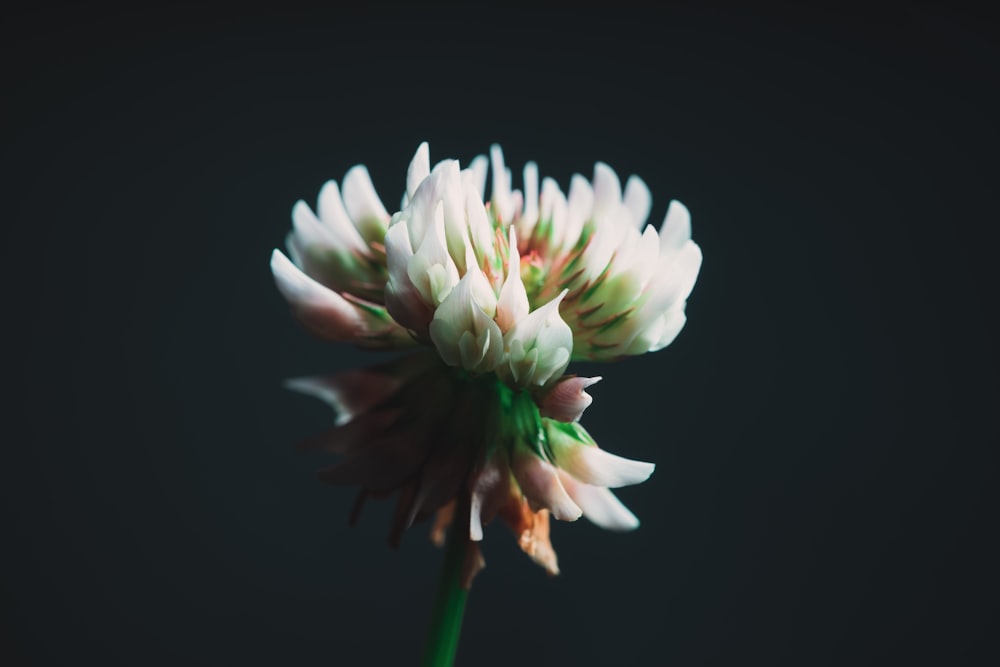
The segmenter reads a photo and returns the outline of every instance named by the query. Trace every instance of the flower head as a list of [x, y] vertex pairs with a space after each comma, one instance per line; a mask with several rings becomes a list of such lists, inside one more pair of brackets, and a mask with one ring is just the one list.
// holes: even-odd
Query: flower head
[[[700, 267], [701, 252], [690, 238], [690, 217], [682, 204], [672, 202], [660, 231], [645, 223], [652, 203], [649, 190], [638, 177], [630, 176], [623, 189], [613, 169], [598, 162], [592, 181], [574, 175], [567, 196], [551, 178], [540, 180], [534, 162], [524, 167], [524, 193], [513, 189], [499, 146], [462, 168], [454, 159], [431, 165], [427, 143], [420, 145], [407, 171], [402, 208], [390, 217], [362, 166], [349, 170], [342, 187], [331, 181], [320, 192], [316, 213], [301, 201], [294, 208], [288, 258], [276, 250], [271, 265], [278, 287], [303, 325], [319, 337], [374, 348], [417, 346], [423, 350], [388, 364], [329, 377], [292, 381], [291, 387], [327, 400], [338, 412], [337, 427], [309, 443], [342, 455], [345, 460], [320, 475], [326, 482], [361, 486], [360, 499], [398, 493], [396, 518], [390, 536], [394, 544], [408, 525], [437, 512], [436, 535], [450, 519], [456, 502], [463, 505], [470, 539], [482, 540], [484, 525], [498, 516], [514, 530], [521, 548], [553, 574], [559, 570], [549, 538], [549, 517], [570, 522], [582, 516], [612, 531], [634, 529], [639, 521], [608, 489], [645, 481], [654, 465], [621, 458], [599, 448], [578, 420], [593, 400], [584, 390], [599, 379], [563, 375], [571, 360], [609, 360], [660, 349], [674, 340], [685, 322], [684, 307]], [[487, 162], [493, 167], [490, 200], [484, 200]], [[481, 560], [471, 559], [469, 579]]]

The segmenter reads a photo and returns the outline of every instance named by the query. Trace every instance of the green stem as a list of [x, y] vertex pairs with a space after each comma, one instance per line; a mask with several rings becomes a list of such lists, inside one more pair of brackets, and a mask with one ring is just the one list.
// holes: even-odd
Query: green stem
[[444, 561], [433, 607], [430, 627], [421, 665], [425, 667], [452, 667], [455, 656], [468, 592], [462, 585], [462, 570], [469, 542], [467, 517], [463, 520], [462, 504], [460, 501], [449, 529], [445, 548]]

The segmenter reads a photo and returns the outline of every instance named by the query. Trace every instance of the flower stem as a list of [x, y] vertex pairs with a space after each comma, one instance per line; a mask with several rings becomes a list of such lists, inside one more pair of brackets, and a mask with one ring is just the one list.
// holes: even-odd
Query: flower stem
[[459, 500], [452, 523], [448, 531], [443, 564], [431, 617], [431, 623], [421, 665], [425, 667], [451, 667], [455, 656], [468, 592], [462, 585], [462, 573], [469, 543], [467, 516], [463, 522], [463, 514], [469, 511]]

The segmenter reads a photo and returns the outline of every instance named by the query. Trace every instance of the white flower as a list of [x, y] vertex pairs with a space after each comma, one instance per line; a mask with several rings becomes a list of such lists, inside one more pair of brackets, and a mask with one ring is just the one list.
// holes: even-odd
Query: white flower
[[[344, 462], [320, 473], [324, 482], [361, 486], [355, 517], [365, 497], [400, 492], [390, 540], [394, 544], [408, 525], [437, 512], [434, 535], [440, 535], [457, 502], [467, 511], [469, 539], [478, 543], [487, 524], [498, 515], [514, 530], [521, 548], [553, 575], [559, 568], [549, 537], [549, 517], [570, 522], [582, 516], [611, 531], [635, 529], [639, 521], [608, 489], [644, 482], [654, 470], [653, 464], [622, 458], [599, 448], [578, 420], [593, 400], [584, 390], [602, 378], [562, 376], [571, 360], [609, 360], [660, 349], [673, 341], [685, 323], [684, 309], [701, 265], [701, 251], [691, 239], [690, 214], [678, 201], [671, 202], [659, 232], [646, 222], [653, 202], [648, 187], [635, 175], [623, 187], [611, 167], [597, 162], [592, 181], [573, 175], [566, 195], [550, 177], [539, 180], [538, 166], [528, 162], [523, 171], [523, 193], [515, 188], [498, 145], [463, 168], [455, 159], [431, 164], [428, 144], [422, 143], [408, 166], [400, 210], [389, 216], [362, 165], [348, 170], [342, 189], [332, 180], [321, 189], [316, 213], [301, 201], [292, 209], [293, 229], [287, 240], [291, 260], [275, 249], [271, 265], [278, 288], [304, 326], [322, 338], [373, 347], [423, 346], [423, 351], [373, 368], [291, 382], [290, 387], [324, 399], [338, 411], [336, 428], [308, 443], [345, 456]], [[485, 198], [488, 164], [492, 173], [490, 199]], [[471, 558], [466, 581], [482, 561]]]

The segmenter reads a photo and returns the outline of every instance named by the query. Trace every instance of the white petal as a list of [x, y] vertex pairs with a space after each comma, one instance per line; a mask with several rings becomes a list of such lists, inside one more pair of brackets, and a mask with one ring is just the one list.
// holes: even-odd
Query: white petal
[[470, 515], [469, 536], [472, 541], [481, 541], [483, 537], [483, 515], [485, 509], [486, 519], [490, 519], [489, 512], [497, 510], [489, 505], [496, 505], [496, 494], [503, 491], [502, 486], [507, 483], [499, 466], [490, 459], [475, 478], [470, 496]]
[[594, 208], [595, 194], [589, 182], [582, 176], [575, 173], [571, 179], [569, 192], [567, 198], [567, 211], [565, 232], [560, 241], [561, 247], [568, 249], [573, 248], [579, 239], [586, 221], [590, 219]]
[[560, 479], [567, 493], [581, 509], [585, 517], [599, 527], [614, 531], [629, 531], [638, 528], [639, 520], [611, 491], [606, 488], [584, 484], [575, 480], [564, 472], [560, 470]]
[[656, 340], [649, 348], [649, 351], [656, 351], [672, 343], [683, 328], [686, 322], [686, 316], [684, 312], [684, 304], [682, 303], [676, 307], [671, 309], [664, 314], [662, 318], [661, 328]]
[[390, 316], [402, 326], [412, 330], [422, 336], [426, 335], [433, 311], [431, 303], [425, 300], [411, 280], [407, 270], [413, 254], [405, 222], [390, 225], [385, 237], [386, 257], [389, 276], [385, 291], [386, 308]]
[[557, 308], [567, 293], [565, 288], [560, 295], [530, 313], [504, 335], [504, 345], [509, 354], [508, 368], [501, 371], [506, 375], [508, 371], [520, 386], [543, 385], [550, 380], [560, 376], [568, 364], [573, 344], [572, 331], [562, 318]]
[[494, 370], [502, 357], [503, 351], [503, 338], [498, 326], [476, 301], [476, 292], [481, 293], [481, 287], [476, 287], [474, 283], [480, 278], [485, 281], [485, 277], [479, 272], [469, 270], [436, 309], [429, 327], [429, 336], [446, 364], [475, 372], [485, 372]]
[[490, 149], [490, 156], [492, 171], [492, 186], [491, 199], [495, 215], [505, 223], [510, 222], [514, 214], [511, 187], [510, 171], [505, 168], [502, 150], [499, 145], [493, 144]]
[[351, 219], [363, 237], [369, 241], [381, 242], [383, 236], [390, 217], [376, 192], [367, 169], [364, 165], [357, 165], [349, 170], [344, 178], [342, 192], [345, 207]]
[[542, 186], [540, 199], [541, 215], [540, 220], [549, 222], [550, 238], [538, 240], [544, 243], [548, 243], [549, 247], [554, 249], [561, 248], [563, 240], [566, 236], [568, 210], [566, 199], [558, 185], [553, 179], [546, 177], [542, 182]]
[[441, 303], [459, 280], [458, 270], [445, 245], [444, 214], [443, 204], [439, 201], [432, 220], [421, 243], [407, 267], [407, 273], [410, 280], [419, 291], [424, 301], [435, 307]]
[[493, 252], [494, 238], [491, 224], [484, 204], [474, 190], [466, 189], [465, 210], [468, 232], [475, 250], [476, 265], [490, 256]]
[[506, 333], [518, 322], [529, 315], [529, 303], [525, 288], [520, 273], [520, 262], [514, 225], [509, 228], [509, 254], [507, 274], [498, 299], [496, 320], [502, 332]]
[[621, 203], [622, 199], [622, 194], [620, 182], [618, 176], [610, 166], [602, 162], [595, 163], [593, 184], [594, 196], [594, 217], [596, 218]]
[[293, 228], [301, 249], [337, 250], [341, 249], [331, 230], [323, 225], [310, 208], [302, 199], [293, 206], [292, 213]]
[[609, 453], [599, 448], [583, 427], [576, 423], [566, 423], [549, 420], [543, 420], [547, 442], [557, 465], [583, 483], [606, 487], [617, 487], [640, 483], [648, 478], [655, 468], [655, 464], [626, 459]]
[[339, 295], [311, 278], [298, 269], [286, 256], [276, 249], [272, 254], [271, 267], [277, 287], [284, 297], [288, 301], [300, 322], [316, 335], [328, 340], [339, 341], [356, 341], [365, 332], [364, 321], [356, 307]]
[[526, 245], [538, 220], [539, 214], [539, 191], [538, 168], [536, 163], [530, 162], [525, 165], [523, 174], [524, 184], [524, 195], [523, 210], [517, 220], [518, 234], [522, 241]]
[[472, 182], [476, 187], [480, 201], [485, 200], [485, 191], [489, 160], [485, 155], [478, 155], [472, 160], [467, 168], [474, 176]]
[[678, 201], [674, 200], [670, 204], [660, 231], [661, 247], [664, 251], [668, 249], [678, 249], [691, 238], [691, 225], [690, 214], [687, 208]]
[[635, 175], [631, 175], [627, 181], [624, 194], [624, 204], [630, 212], [637, 227], [642, 227], [648, 217], [652, 203], [652, 197], [649, 189], [642, 179]]
[[318, 201], [318, 210], [319, 218], [326, 228], [331, 230], [338, 243], [350, 250], [365, 255], [370, 255], [369, 247], [349, 217], [341, 197], [339, 188], [336, 182], [331, 180], [324, 185], [319, 194]]
[[568, 438], [551, 438], [550, 442], [557, 465], [582, 482], [596, 486], [616, 488], [640, 483], [649, 478], [655, 468], [655, 464], [623, 458], [612, 454], [594, 445], [575, 443]]
[[417, 188], [424, 179], [430, 174], [429, 151], [429, 144], [425, 141], [420, 144], [416, 152], [409, 165], [406, 180], [406, 193], [408, 199], [412, 199]]

